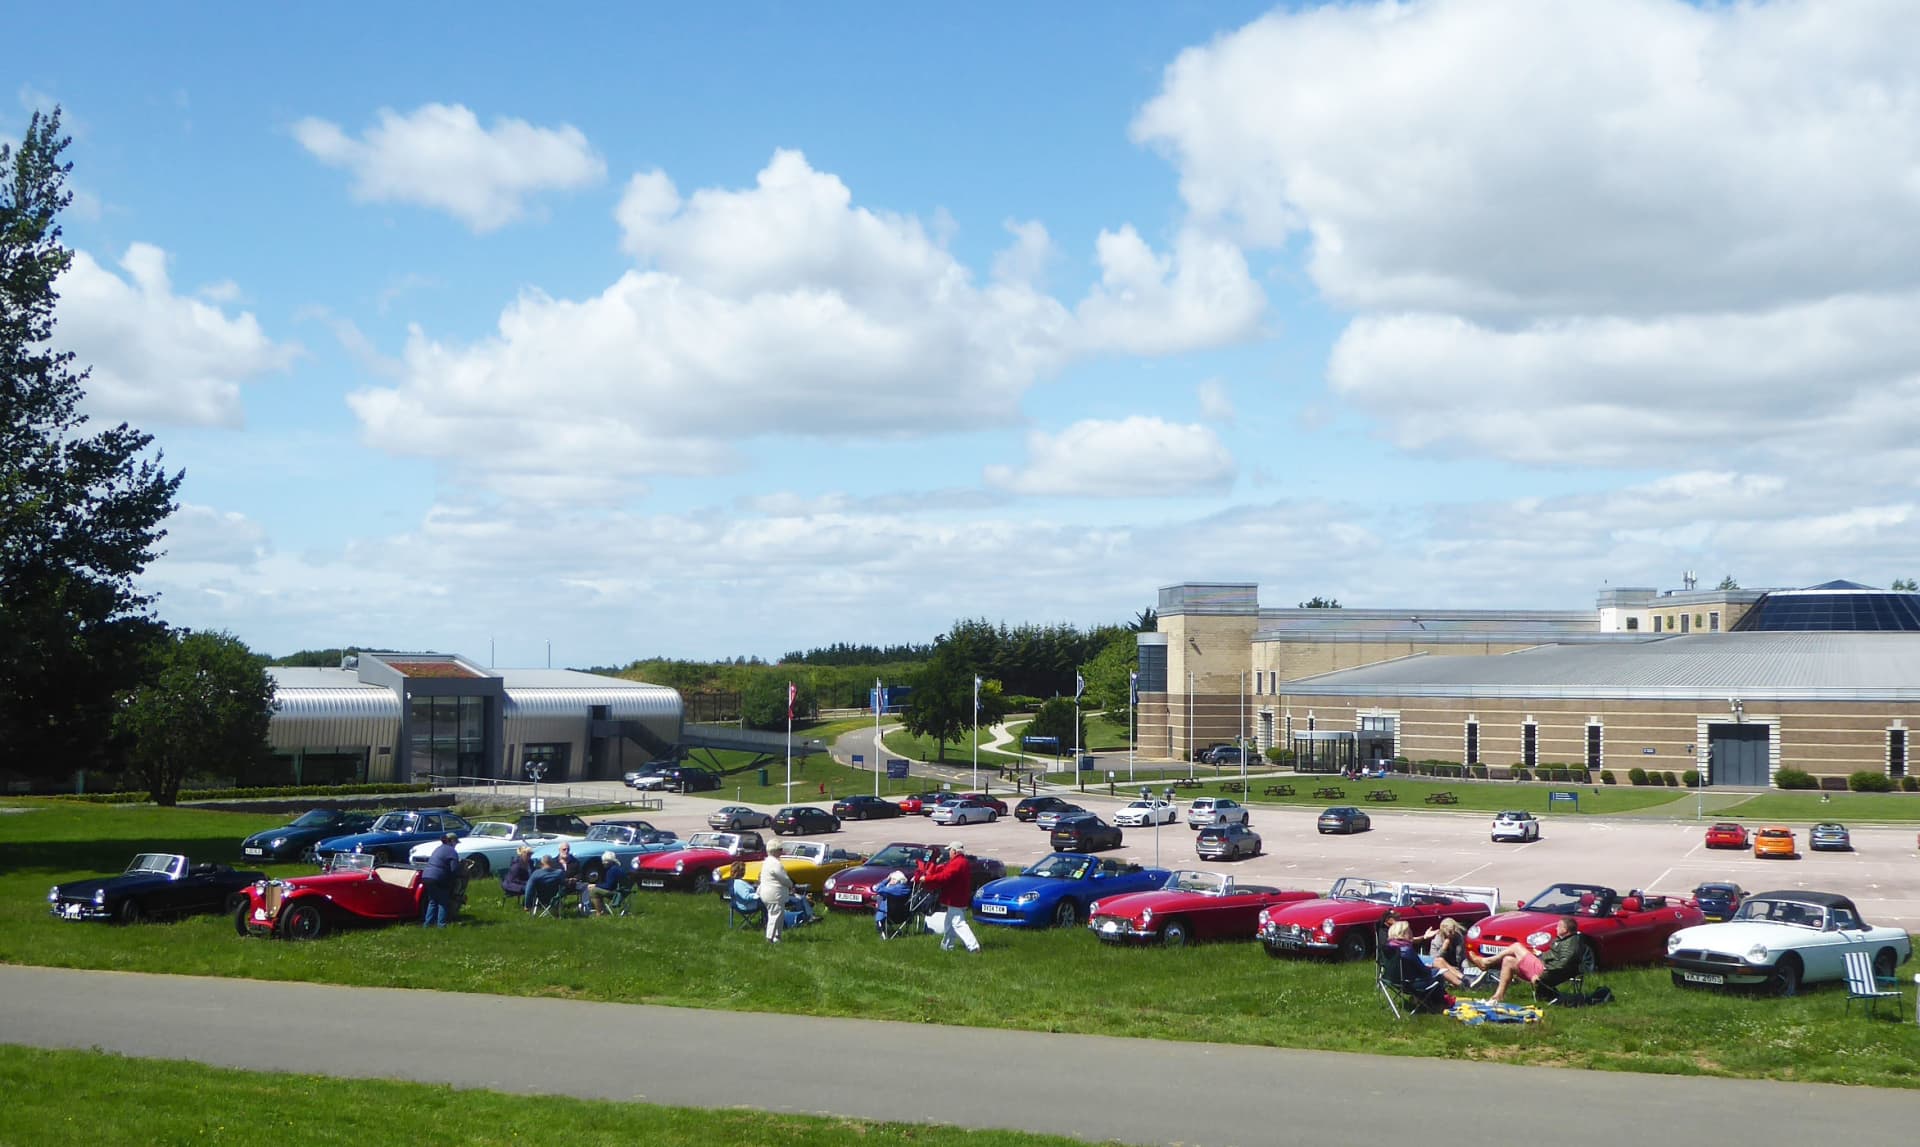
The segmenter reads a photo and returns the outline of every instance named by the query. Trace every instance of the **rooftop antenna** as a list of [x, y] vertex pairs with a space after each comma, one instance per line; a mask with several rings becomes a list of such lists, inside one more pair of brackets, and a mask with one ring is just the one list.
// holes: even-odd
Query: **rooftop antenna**
[[1695, 589], [1697, 582], [1697, 578], [1694, 571], [1688, 569], [1683, 575], [1683, 583], [1686, 590], [1691, 591]]
[[550, 669], [551, 667], [551, 643], [550, 639], [546, 643], [546, 667]]

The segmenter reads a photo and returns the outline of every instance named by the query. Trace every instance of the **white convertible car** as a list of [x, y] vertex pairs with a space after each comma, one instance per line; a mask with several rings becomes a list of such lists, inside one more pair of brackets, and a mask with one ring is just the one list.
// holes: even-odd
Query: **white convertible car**
[[1117, 812], [1114, 817], [1114, 825], [1125, 827], [1144, 827], [1156, 824], [1173, 824], [1179, 820], [1179, 810], [1173, 803], [1162, 800], [1135, 800]]
[[[486, 877], [490, 872], [503, 870], [510, 865], [520, 846], [536, 847], [583, 840], [580, 835], [527, 831], [514, 823], [484, 820], [474, 824], [470, 834], [454, 844], [469, 879]], [[431, 852], [441, 844], [436, 840], [417, 844], [409, 853], [409, 864], [416, 869], [423, 869]]]
[[1876, 977], [1891, 978], [1896, 968], [1911, 957], [1911, 940], [1904, 930], [1864, 923], [1850, 898], [1831, 893], [1792, 890], [1760, 893], [1747, 897], [1730, 921], [1681, 929], [1669, 937], [1667, 959], [1676, 986], [1764, 985], [1778, 995], [1794, 995], [1803, 983], [1844, 980], [1846, 954], [1858, 951], [1869, 954]]

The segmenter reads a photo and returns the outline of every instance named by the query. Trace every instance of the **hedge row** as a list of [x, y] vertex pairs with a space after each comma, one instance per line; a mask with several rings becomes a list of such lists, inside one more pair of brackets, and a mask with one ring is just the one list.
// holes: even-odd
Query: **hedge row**
[[[363, 784], [328, 786], [322, 785], [183, 790], [176, 796], [180, 802], [253, 798], [419, 793], [431, 791], [433, 786], [425, 784]], [[58, 794], [58, 799], [100, 804], [146, 803], [152, 799], [150, 792]]]

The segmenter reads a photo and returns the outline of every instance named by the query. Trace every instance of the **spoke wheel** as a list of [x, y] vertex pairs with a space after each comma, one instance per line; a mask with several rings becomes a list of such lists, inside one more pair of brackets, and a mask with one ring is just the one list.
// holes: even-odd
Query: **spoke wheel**
[[317, 939], [326, 933], [326, 917], [317, 906], [312, 904], [298, 904], [287, 913], [282, 930], [284, 936], [289, 940], [303, 941]]
[[695, 875], [692, 882], [692, 890], [697, 894], [704, 894], [710, 892], [713, 886], [713, 878], [711, 873], [703, 870]]
[[249, 935], [247, 923], [250, 906], [249, 902], [243, 898], [242, 902], [233, 914], [233, 920], [237, 934], [243, 937]]
[[462, 870], [468, 879], [486, 878], [490, 871], [490, 865], [486, 857], [477, 855], [465, 858], [462, 863]]
[[1883, 980], [1891, 980], [1895, 973], [1897, 956], [1892, 949], [1883, 949], [1876, 954], [1873, 963], [1873, 969], [1876, 979]]
[[125, 925], [137, 924], [143, 921], [145, 914], [142, 906], [137, 900], [129, 899], [122, 902], [116, 910], [114, 916], [116, 922]]
[[1371, 951], [1371, 939], [1362, 929], [1352, 929], [1342, 938], [1338, 950], [1340, 959], [1347, 961], [1355, 961], [1367, 958]]
[[1797, 957], [1789, 955], [1781, 959], [1776, 965], [1767, 985], [1776, 996], [1791, 997], [1797, 995], [1801, 984], [1802, 969]]

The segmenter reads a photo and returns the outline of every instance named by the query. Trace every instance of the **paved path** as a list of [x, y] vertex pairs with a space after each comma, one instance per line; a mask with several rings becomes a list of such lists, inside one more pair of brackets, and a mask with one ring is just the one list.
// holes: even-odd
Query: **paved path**
[[[1423, 1117], [1438, 1116], [1462, 1133], [1505, 1126], [1498, 1138], [1552, 1142], [1557, 1147], [1619, 1147], [1632, 1142], [1718, 1144], [1755, 1137], [1778, 1144], [1910, 1145], [1920, 1096], [1904, 1091], [1628, 1074], [822, 1018], [321, 985], [0, 966], [0, 1041], [46, 1047], [89, 1048], [241, 1068], [422, 1081], [521, 1093], [848, 1116], [1056, 1133], [1142, 1144], [1374, 1143], [1416, 1132]], [[913, 1077], [955, 1079], [954, 1086], [913, 1085]]]

